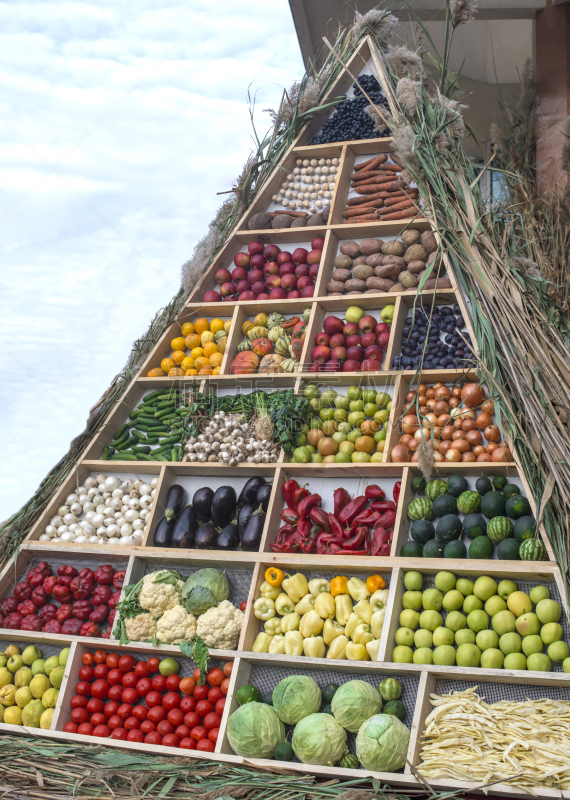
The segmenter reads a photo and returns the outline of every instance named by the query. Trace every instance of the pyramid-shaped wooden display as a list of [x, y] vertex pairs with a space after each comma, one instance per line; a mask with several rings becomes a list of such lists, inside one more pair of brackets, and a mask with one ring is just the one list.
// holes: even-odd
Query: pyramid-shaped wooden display
[[[120, 645], [103, 611], [96, 628], [48, 623], [46, 614], [39, 630], [4, 627], [2, 644], [37, 645], [46, 657], [65, 645], [71, 648], [50, 731], [34, 727], [25, 733], [100, 744], [102, 739], [73, 731], [71, 704], [85, 656], [102, 647], [109, 653], [131, 653], [135, 660], [172, 656], [180, 661], [180, 677], [191, 676], [196, 664], [172, 642], [198, 634], [209, 646], [212, 666], [233, 661], [214, 751], [160, 746], [163, 754], [244, 763], [227, 722], [237, 710], [239, 688], [252, 684], [264, 696], [286, 677], [309, 674], [321, 688], [358, 679], [376, 688], [385, 677], [400, 681], [403, 722], [411, 730], [406, 764], [394, 773], [365, 771], [382, 783], [413, 788], [430, 694], [478, 685], [489, 698], [525, 699], [528, 692], [556, 692], [567, 698], [570, 678], [555, 664], [550, 674], [430, 662], [430, 657], [415, 659], [421, 645], [397, 636], [403, 622], [405, 576], [411, 569], [422, 573], [425, 589], [441, 569], [474, 581], [480, 575], [513, 580], [525, 591], [541, 583], [555, 600], [564, 597], [563, 581], [548, 542], [535, 539], [521, 561], [518, 551], [533, 529], [533, 498], [506, 445], [501, 460], [491, 458], [498, 444], [491, 408], [465, 399], [464, 387], [479, 380], [460, 359], [469, 359], [469, 349], [422, 373], [419, 404], [433, 425], [444, 431], [442, 452], [458, 454], [434, 464], [438, 477], [426, 487], [416, 459], [418, 422], [402, 416], [416, 394], [412, 341], [421, 337], [421, 317], [412, 318], [422, 306], [441, 323], [433, 339], [458, 350], [457, 325], [474, 342], [469, 313], [445, 255], [436, 287], [417, 290], [418, 277], [436, 257], [437, 234], [418, 209], [421, 199], [401, 180], [390, 137], [309, 146], [331, 109], [316, 113], [266, 182], [191, 296], [178, 320], [165, 333], [71, 474], [2, 574], [0, 594], [4, 617], [17, 612], [6, 600], [34, 567], [45, 561], [57, 575], [107, 564], [124, 575], [114, 581], [131, 587], [153, 572], [175, 569], [184, 579], [207, 567], [224, 571], [230, 605], [245, 609], [239, 637], [213, 616], [209, 625], [184, 623], [160, 624], [169, 603], [157, 604], [137, 635], [143, 640]], [[263, 279], [293, 275], [314, 290], [302, 296], [270, 297], [204, 303], [204, 293], [219, 290], [216, 273], [241, 263], [246, 277], [259, 263]], [[251, 230], [249, 222], [280, 209], [307, 209], [295, 188], [286, 207], [288, 186], [321, 175], [307, 211], [309, 219], [330, 203], [327, 222]], [[380, 57], [366, 38], [331, 88], [329, 98], [346, 94], [357, 75], [370, 70], [387, 86]], [[363, 197], [361, 173], [389, 188], [366, 220], [355, 221], [347, 212]], [[281, 762], [278, 766], [319, 776], [359, 777], [357, 759], [341, 758], [335, 766]], [[253, 409], [246, 399], [254, 392], [311, 401], [285, 407], [268, 425], [261, 402]], [[300, 249], [323, 252], [308, 265], [302, 251], [289, 271], [263, 269], [264, 263]], [[271, 438], [297, 420], [299, 409], [308, 410], [305, 431], [296, 431], [292, 449], [286, 450]], [[363, 628], [358, 636], [339, 639], [332, 618], [347, 632], [357, 602]], [[314, 611], [325, 588], [326, 601], [312, 623], [295, 621], [299, 600]], [[109, 737], [105, 744], [155, 753], [158, 745]], [[277, 247], [255, 261], [235, 257], [256, 242]], [[384, 220], [403, 195], [414, 198], [407, 217]], [[357, 517], [369, 532], [353, 529], [342, 547], [337, 543]], [[361, 517], [347, 510], [345, 493], [358, 500]], [[350, 352], [359, 347], [367, 351], [364, 368]], [[78, 602], [61, 591], [55, 606]], [[241, 401], [246, 417], [228, 423]], [[356, 735], [348, 732], [347, 751], [354, 756]], [[173, 581], [157, 585], [170, 594], [179, 590]], [[457, 784], [441, 779], [433, 786], [450, 787]], [[248, 757], [248, 763], [267, 765], [267, 760]], [[241, 492], [246, 510], [235, 509]]]

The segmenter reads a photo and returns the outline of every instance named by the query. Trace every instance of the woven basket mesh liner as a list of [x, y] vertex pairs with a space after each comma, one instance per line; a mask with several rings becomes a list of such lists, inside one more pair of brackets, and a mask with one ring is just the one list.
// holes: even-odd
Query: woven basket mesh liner
[[[341, 685], [351, 680], [360, 680], [368, 683], [377, 689], [381, 681], [386, 677], [392, 677], [388, 674], [380, 673], [367, 674], [363, 673], [335, 672], [328, 669], [316, 670], [309, 670], [253, 665], [249, 679], [249, 683], [257, 687], [262, 695], [271, 692], [281, 680], [291, 675], [306, 675], [313, 678], [321, 689], [331, 683], [335, 683]], [[402, 694], [400, 698], [406, 708], [406, 715], [403, 722], [410, 729], [414, 713], [419, 682], [419, 677], [407, 676], [398, 676], [396, 679], [402, 684]], [[349, 753], [356, 755], [356, 735], [347, 731], [347, 743]], [[286, 726], [289, 742], [291, 737], [294, 726]], [[299, 759], [295, 756], [293, 760], [300, 764]], [[397, 772], [403, 772], [403, 768]]]
[[[253, 571], [252, 569], [221, 569], [228, 581], [230, 590], [229, 601], [233, 604], [238, 607], [243, 601], [247, 600], [251, 583]], [[163, 570], [173, 569], [178, 572], [185, 578], [205, 567], [170, 565], [163, 565], [153, 562], [152, 564], [146, 563], [144, 575]]]
[[[21, 653], [30, 643], [36, 646], [41, 650], [42, 658], [46, 659], [54, 655], [59, 655], [60, 651], [66, 647], [65, 643], [56, 645], [48, 642], [39, 642], [35, 641], [31, 642], [19, 641], [9, 641], [0, 639], [0, 651], [4, 652], [7, 647], [14, 644], [18, 646]], [[30, 636], [34, 639], [41, 635], [34, 632], [30, 632]]]
[[[516, 701], [523, 702], [527, 700], [536, 701], [542, 699], [548, 699], [556, 701], [570, 701], [570, 687], [543, 686], [537, 685], [523, 685], [500, 683], [493, 683], [485, 681], [436, 680], [435, 693], [440, 695], [455, 692], [461, 692], [476, 687], [477, 694], [488, 703], [496, 703], [502, 701]], [[521, 671], [521, 675], [532, 674]]]

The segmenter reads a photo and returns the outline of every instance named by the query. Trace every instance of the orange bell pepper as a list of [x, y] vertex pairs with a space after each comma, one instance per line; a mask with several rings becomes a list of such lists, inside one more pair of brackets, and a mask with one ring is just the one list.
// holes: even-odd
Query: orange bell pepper
[[266, 581], [273, 587], [280, 587], [285, 577], [283, 572], [279, 569], [273, 567], [267, 569], [264, 576]]
[[372, 575], [367, 578], [366, 583], [367, 588], [372, 594], [377, 591], [386, 587], [386, 583], [384, 579], [379, 575]]
[[330, 586], [330, 592], [333, 597], [342, 594], [348, 594], [348, 580], [346, 576], [337, 576], [331, 581]]

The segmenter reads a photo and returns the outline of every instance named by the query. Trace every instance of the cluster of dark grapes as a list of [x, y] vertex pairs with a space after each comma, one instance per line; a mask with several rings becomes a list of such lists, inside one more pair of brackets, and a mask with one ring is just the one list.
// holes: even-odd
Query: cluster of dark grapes
[[332, 115], [326, 120], [320, 133], [312, 138], [308, 145], [311, 145], [365, 139], [378, 138], [389, 135], [388, 131], [383, 135], [374, 130], [374, 124], [372, 119], [363, 109], [370, 104], [369, 101], [362, 91], [361, 86], [377, 106], [388, 109], [388, 104], [375, 77], [371, 75], [361, 75], [353, 85], [354, 98], [342, 98]]
[[[424, 345], [427, 339], [423, 364], [423, 369], [437, 369], [468, 368], [474, 366], [475, 362], [471, 351], [464, 341], [471, 343], [470, 335], [463, 330], [465, 323], [458, 304], [451, 307], [446, 306], [434, 308], [430, 323], [431, 308], [416, 310], [415, 317], [406, 317], [402, 338], [401, 355], [392, 359], [392, 370], [416, 370], [420, 364]], [[443, 341], [439, 336], [445, 334]], [[462, 330], [462, 337], [458, 334]]]

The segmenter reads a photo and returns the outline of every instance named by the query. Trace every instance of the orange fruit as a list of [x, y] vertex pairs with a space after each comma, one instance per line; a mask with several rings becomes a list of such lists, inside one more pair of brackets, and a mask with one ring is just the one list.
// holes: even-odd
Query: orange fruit
[[184, 376], [184, 370], [183, 370], [179, 368], [171, 368], [168, 373], [168, 377], [180, 377]]
[[156, 369], [152, 369], [147, 373], [147, 377], [164, 377], [166, 374], [164, 370], [160, 368], [154, 368]]
[[181, 364], [184, 359], [186, 358], [186, 354], [184, 350], [175, 350], [171, 355], [173, 362], [177, 365]]
[[190, 355], [195, 359], [204, 355], [204, 350], [200, 347], [194, 347], [191, 351]]
[[209, 362], [212, 367], [220, 367], [222, 363], [223, 359], [223, 355], [222, 354], [218, 352], [219, 353], [214, 353], [209, 356]]
[[204, 318], [199, 318], [195, 320], [194, 325], [195, 332], [199, 335], [205, 331], [207, 331], [210, 329], [208, 320]]
[[224, 329], [224, 321], [218, 318], [214, 318], [210, 323], [210, 331], [214, 333], [214, 334], [219, 331]]
[[211, 375], [213, 373], [213, 369], [211, 366], [207, 365], [208, 366], [204, 366], [199, 370], [199, 374]]
[[382, 440], [377, 443], [377, 451], [381, 453], [383, 453], [385, 448], [385, 440]]
[[185, 376], [189, 376], [196, 375], [198, 374], [198, 370], [197, 370], [193, 368], [185, 371]]
[[195, 366], [195, 362], [193, 358], [191, 357], [187, 357], [180, 363], [180, 367], [185, 370], [192, 368]]
[[209, 357], [216, 353], [219, 353], [219, 348], [215, 342], [207, 342], [203, 348], [204, 352], [204, 356]]
[[176, 337], [171, 341], [170, 345], [172, 350], [175, 351], [180, 350], [184, 350], [185, 348], [185, 342], [183, 337]]
[[185, 337], [185, 347], [191, 350], [196, 347], [200, 347], [200, 336], [194, 333], [191, 333]]
[[187, 322], [182, 324], [181, 329], [182, 336], [185, 337], [189, 335], [194, 333], [194, 326], [191, 322]]
[[204, 356], [199, 356], [199, 357], [195, 359], [195, 366], [197, 367], [210, 366], [209, 363], [209, 359]]
[[161, 368], [166, 374], [172, 368], [176, 366], [175, 362], [171, 359], [173, 358], [167, 357], [169, 358], [164, 358], [161, 362]]

